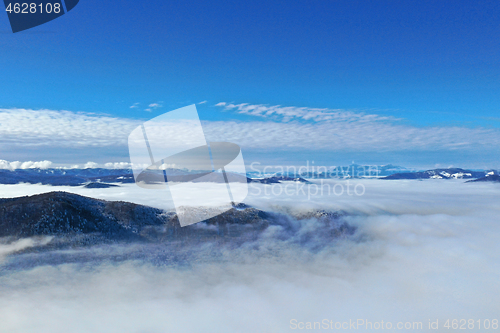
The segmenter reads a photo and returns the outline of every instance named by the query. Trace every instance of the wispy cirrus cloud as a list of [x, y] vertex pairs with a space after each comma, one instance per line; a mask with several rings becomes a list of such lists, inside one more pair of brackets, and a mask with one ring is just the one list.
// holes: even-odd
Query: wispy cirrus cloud
[[144, 110], [150, 112], [152, 111], [163, 107], [162, 103], [161, 105], [160, 103], [162, 102], [157, 102], [155, 103], [151, 103], [147, 106], [149, 107]]
[[397, 118], [339, 109], [302, 107], [243, 103], [239, 104], [220, 102], [215, 105], [225, 110], [262, 118], [266, 121], [252, 122], [226, 122], [213, 127], [207, 125], [219, 140], [222, 135], [241, 136], [234, 142], [240, 142], [242, 146], [250, 145], [248, 141], [252, 137], [252, 146], [261, 148], [279, 146], [291, 149], [299, 149], [337, 151], [345, 151], [349, 150], [362, 152], [371, 151], [438, 150], [452, 150], [482, 148], [491, 148], [500, 145], [500, 131], [496, 129], [474, 128], [455, 126], [436, 126], [418, 127], [401, 124]]
[[293, 120], [302, 120], [318, 122], [333, 121], [363, 122], [384, 121], [390, 120], [393, 121], [397, 120], [396, 118], [377, 115], [375, 114], [367, 114], [363, 112], [356, 112], [340, 109], [318, 108], [287, 106], [276, 105], [272, 106], [261, 104], [253, 104], [245, 103], [237, 104], [221, 102], [214, 105], [222, 108], [242, 114], [272, 119], [287, 122]]
[[126, 144], [126, 139], [131, 131], [142, 122], [130, 119], [67, 111], [16, 109], [0, 109], [0, 135], [3, 145], [36, 147], [41, 146], [70, 147], [102, 147], [122, 145]]
[[310, 124], [273, 122], [208, 122], [204, 123], [205, 134], [210, 141], [220, 141], [229, 140], [247, 148], [270, 150], [277, 149], [317, 151], [356, 151], [360, 152], [416, 150], [450, 150], [492, 148], [500, 146], [500, 131], [494, 129], [455, 127], [432, 127], [422, 128], [386, 123], [362, 121], [339, 121], [331, 122]]
[[[156, 103], [151, 103], [143, 110], [149, 112], [150, 112], [159, 108], [163, 107], [162, 102], [154, 102]], [[130, 106], [131, 109], [137, 109], [139, 108], [141, 103], [137, 102]]]
[[[351, 116], [350, 112], [326, 110], [328, 111], [312, 111], [314, 121], [275, 121], [260, 115], [260, 121], [203, 121], [205, 135], [208, 141], [227, 141], [236, 143], [246, 150], [277, 151], [317, 151], [334, 152], [338, 151], [367, 152], [410, 151], [414, 150], [427, 151], [447, 150], [452, 151], [483, 151], [500, 147], [500, 130], [490, 128], [447, 127], [443, 126], [421, 127], [409, 126], [385, 117], [368, 114], [356, 114]], [[65, 111], [14, 109], [0, 109], [0, 134], [3, 150], [25, 148], [37, 149], [41, 147], [53, 148], [60, 147], [86, 149], [94, 149], [100, 147], [117, 147], [126, 152], [128, 135], [143, 121], [131, 119]], [[298, 118], [306, 120], [310, 119], [303, 108], [284, 108], [272, 107], [265, 112], [262, 106], [256, 113]], [[175, 130], [165, 132], [166, 139], [175, 134], [176, 140], [188, 140], [192, 129], [187, 125], [176, 124]], [[0, 157], [8, 160], [8, 155]]]

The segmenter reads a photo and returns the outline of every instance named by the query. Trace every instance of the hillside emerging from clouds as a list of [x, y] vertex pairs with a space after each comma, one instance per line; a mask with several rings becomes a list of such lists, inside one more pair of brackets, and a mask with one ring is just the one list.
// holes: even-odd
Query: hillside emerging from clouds
[[[273, 225], [287, 226], [293, 229], [286, 215], [265, 212], [242, 204], [235, 206], [229, 210], [198, 225], [181, 228], [176, 213], [127, 202], [101, 200], [64, 192], [50, 192], [38, 195], [4, 199], [0, 199], [0, 237], [10, 237], [16, 239], [37, 236], [65, 236], [98, 235], [108, 239], [135, 241], [199, 240], [229, 237], [234, 238], [260, 232]], [[354, 231], [342, 222], [342, 213], [330, 213], [322, 211], [310, 211], [292, 217], [300, 220], [314, 218], [325, 224], [325, 228], [332, 228], [327, 234], [334, 238], [346, 232]], [[215, 208], [193, 208], [197, 209], [217, 209]]]

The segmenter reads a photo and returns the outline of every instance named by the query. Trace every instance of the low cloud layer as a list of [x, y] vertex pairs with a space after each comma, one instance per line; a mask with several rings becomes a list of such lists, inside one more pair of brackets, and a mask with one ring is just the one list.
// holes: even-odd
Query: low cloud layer
[[[308, 240], [322, 245], [321, 250], [315, 252], [297, 243], [283, 242], [272, 229], [246, 246], [226, 250], [221, 257], [214, 257], [210, 247], [199, 246], [193, 249], [197, 258], [209, 258], [178, 266], [158, 266], [138, 260], [125, 260], [120, 263], [68, 264], [2, 272], [0, 276], [0, 323], [2, 329], [9, 332], [83, 332], [95, 331], [116, 332], [263, 332], [289, 332], [293, 318], [300, 322], [321, 322], [325, 319], [340, 322], [361, 319], [373, 322], [422, 322], [423, 331], [429, 331], [427, 322], [438, 320], [441, 332], [447, 319], [497, 319], [500, 308], [498, 303], [500, 268], [500, 232], [498, 200], [500, 189], [496, 184], [479, 184], [460, 181], [395, 181], [359, 180], [351, 184], [363, 184], [367, 190], [363, 196], [325, 195], [308, 200], [305, 195], [250, 195], [247, 202], [259, 208], [293, 214], [317, 209], [334, 210], [341, 209], [349, 213], [348, 222], [358, 228], [354, 238], [327, 243], [321, 238]], [[88, 191], [86, 195], [145, 203], [149, 199], [152, 204], [161, 199], [155, 191], [135, 192], [132, 187]], [[0, 186], [0, 193], [13, 195], [50, 188], [36, 185]], [[116, 247], [96, 249], [106, 255], [141, 250]], [[306, 234], [316, 229], [312, 220], [299, 226], [299, 233]], [[63, 255], [77, 255], [79, 250], [71, 250]]]
[[30, 248], [37, 246], [42, 246], [48, 244], [54, 237], [41, 237], [39, 238], [32, 238], [24, 239], [13, 241], [6, 239], [0, 239], [0, 266], [7, 256], [14, 253]]

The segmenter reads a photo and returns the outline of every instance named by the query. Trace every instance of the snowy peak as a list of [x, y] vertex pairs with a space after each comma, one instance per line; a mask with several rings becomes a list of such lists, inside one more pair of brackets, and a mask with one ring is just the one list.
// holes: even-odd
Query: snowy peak
[[[459, 168], [448, 168], [446, 169], [436, 169], [419, 172], [399, 173], [395, 174], [382, 178], [391, 180], [398, 179], [471, 179], [485, 177], [487, 173], [486, 171], [478, 171], [466, 170]], [[492, 173], [497, 172], [495, 171], [491, 171]]]

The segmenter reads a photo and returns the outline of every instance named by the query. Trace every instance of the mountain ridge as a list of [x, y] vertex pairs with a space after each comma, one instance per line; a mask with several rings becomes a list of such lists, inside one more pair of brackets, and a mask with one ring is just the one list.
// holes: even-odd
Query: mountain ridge
[[176, 214], [151, 207], [120, 201], [107, 201], [60, 191], [0, 200], [0, 237], [8, 237], [16, 239], [38, 236], [52, 236], [77, 237], [99, 235], [99, 240], [140, 241], [151, 242], [181, 240], [198, 242], [204, 239], [217, 239], [222, 240], [237, 239], [243, 235], [245, 240], [255, 237], [271, 225], [280, 226], [286, 230], [291, 230], [296, 227], [289, 220], [293, 218], [298, 220], [312, 218], [323, 221], [325, 230], [322, 237], [336, 237], [354, 232], [354, 228], [346, 225], [342, 220], [343, 214], [318, 212], [292, 217], [278, 213], [269, 213], [246, 205], [240, 204], [221, 214], [196, 224], [181, 228]]
[[440, 168], [438, 169], [433, 169], [419, 172], [405, 173], [398, 173], [390, 175], [381, 179], [391, 180], [404, 179], [468, 179], [479, 178], [483, 177], [487, 175], [488, 171], [477, 171], [469, 170], [458, 168]]

